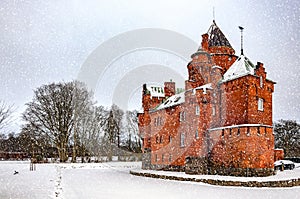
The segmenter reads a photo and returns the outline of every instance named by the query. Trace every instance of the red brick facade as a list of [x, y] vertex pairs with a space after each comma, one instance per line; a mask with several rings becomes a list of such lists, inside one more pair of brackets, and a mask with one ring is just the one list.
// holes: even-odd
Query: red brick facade
[[262, 63], [252, 64], [245, 55], [236, 56], [235, 51], [214, 21], [207, 34], [202, 35], [202, 42], [200, 48], [191, 56], [192, 60], [187, 66], [189, 78], [185, 82], [185, 91], [175, 94], [175, 82], [165, 82], [164, 88], [147, 85], [143, 85], [143, 94], [142, 98], [143, 112], [138, 114], [140, 133], [143, 139], [143, 169], [152, 169], [183, 170], [188, 173], [215, 174], [253, 176], [264, 176], [273, 174], [274, 152], [274, 140], [272, 124], [272, 95], [275, 83], [267, 79], [265, 69]]

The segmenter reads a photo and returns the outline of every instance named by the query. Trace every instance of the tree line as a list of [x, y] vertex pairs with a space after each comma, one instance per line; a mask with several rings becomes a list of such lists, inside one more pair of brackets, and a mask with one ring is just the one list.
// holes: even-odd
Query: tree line
[[18, 135], [10, 134], [6, 137], [3, 133], [0, 138], [0, 151], [22, 151], [33, 155], [35, 151], [39, 156], [46, 157], [57, 155], [61, 162], [66, 162], [71, 155], [74, 162], [77, 156], [107, 156], [110, 160], [115, 152], [116, 148], [128, 151], [137, 152], [141, 152], [141, 140], [138, 134], [137, 111], [123, 111], [118, 106], [114, 105], [108, 108], [96, 105], [92, 97], [92, 93], [88, 91], [84, 84], [78, 81], [66, 82], [53, 83], [41, 86], [34, 91], [34, 96], [32, 100], [26, 104], [26, 109], [22, 115], [24, 123]]

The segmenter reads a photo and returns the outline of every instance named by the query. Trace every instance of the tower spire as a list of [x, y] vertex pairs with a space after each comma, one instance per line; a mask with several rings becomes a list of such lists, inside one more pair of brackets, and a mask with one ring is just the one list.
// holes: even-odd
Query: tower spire
[[215, 21], [215, 7], [213, 5], [213, 21]]
[[244, 28], [240, 26], [239, 27], [239, 28], [241, 32], [241, 55], [244, 55], [243, 50], [243, 30]]

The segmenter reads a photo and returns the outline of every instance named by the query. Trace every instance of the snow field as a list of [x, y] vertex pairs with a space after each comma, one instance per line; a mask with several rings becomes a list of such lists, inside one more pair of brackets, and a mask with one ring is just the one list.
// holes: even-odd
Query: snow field
[[[120, 162], [98, 163], [89, 163], [83, 164], [79, 163], [53, 164], [36, 164], [36, 171], [29, 171], [29, 162], [3, 162], [0, 162], [0, 199], [6, 199], [11, 198], [15, 199], [50, 198], [64, 199], [105, 198], [120, 198], [124, 199], [139, 198], [147, 199], [160, 198], [170, 198], [174, 199], [189, 198], [212, 198], [216, 199], [221, 198], [241, 198], [245, 199], [250, 198], [299, 198], [300, 192], [300, 187], [284, 188], [256, 188], [234, 187], [226, 187], [209, 185], [201, 183], [189, 182], [183, 182], [148, 178], [130, 175], [129, 170], [138, 170], [141, 166], [141, 162]], [[14, 175], [15, 169], [19, 174]], [[287, 173], [291, 173], [286, 171], [281, 174]]]

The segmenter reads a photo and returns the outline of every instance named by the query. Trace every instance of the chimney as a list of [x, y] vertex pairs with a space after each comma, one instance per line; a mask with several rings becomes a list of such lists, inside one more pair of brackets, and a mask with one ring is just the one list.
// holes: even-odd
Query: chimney
[[209, 42], [208, 41], [208, 37], [209, 37], [207, 33], [202, 35], [202, 40], [201, 45], [203, 50], [208, 52]]
[[143, 89], [142, 94], [143, 92], [142, 99], [142, 105], [145, 112], [150, 110], [151, 102], [151, 97], [150, 93], [147, 89], [147, 88], [146, 84], [143, 84]]
[[166, 82], [164, 83], [164, 87], [165, 97], [169, 97], [173, 95], [175, 95], [175, 82], [171, 82], [173, 81], [171, 79], [170, 82]]

